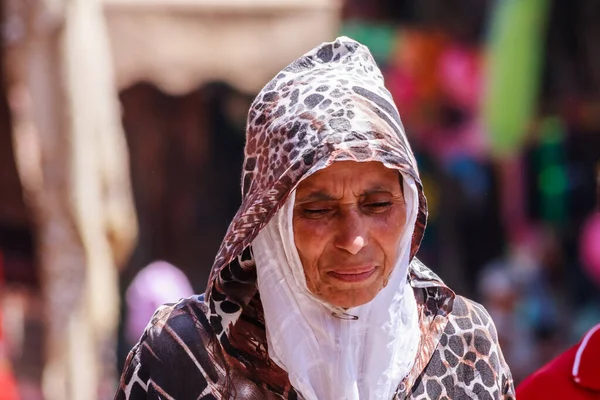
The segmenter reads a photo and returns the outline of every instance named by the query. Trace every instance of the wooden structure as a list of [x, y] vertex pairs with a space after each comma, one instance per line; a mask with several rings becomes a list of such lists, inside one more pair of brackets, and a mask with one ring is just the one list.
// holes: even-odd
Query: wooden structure
[[168, 94], [184, 94], [210, 81], [224, 81], [245, 92], [254, 92], [285, 64], [322, 41], [331, 39], [336, 33], [340, 3], [333, 0], [67, 0], [3, 0], [5, 93], [9, 105], [14, 155], [26, 205], [32, 218], [45, 311], [45, 363], [42, 386], [46, 400], [111, 398], [115, 380], [115, 336], [119, 309], [118, 270], [129, 258], [137, 236], [137, 225], [129, 175], [129, 156], [122, 125], [118, 92], [138, 82], [150, 82]]

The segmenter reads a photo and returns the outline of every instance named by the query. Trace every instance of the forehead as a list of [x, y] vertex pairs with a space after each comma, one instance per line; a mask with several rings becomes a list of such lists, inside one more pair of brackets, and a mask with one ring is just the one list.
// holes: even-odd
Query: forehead
[[365, 162], [342, 161], [334, 163], [328, 167], [318, 171], [305, 179], [297, 186], [297, 195], [300, 196], [318, 191], [329, 193], [344, 189], [350, 187], [351, 189], [363, 191], [368, 190], [386, 190], [391, 191], [400, 190], [400, 175], [397, 170], [389, 169], [379, 162]]

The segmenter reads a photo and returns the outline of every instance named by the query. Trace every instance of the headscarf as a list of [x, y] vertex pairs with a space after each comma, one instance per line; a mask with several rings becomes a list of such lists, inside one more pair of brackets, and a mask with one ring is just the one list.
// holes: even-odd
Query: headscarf
[[[244, 365], [246, 371], [273, 371], [272, 361], [278, 362], [294, 381], [292, 366], [288, 364], [258, 336], [256, 326], [266, 322], [269, 337], [278, 326], [269, 326], [270, 315], [265, 319], [263, 312], [269, 313], [269, 307], [261, 301], [256, 265], [251, 245], [259, 235], [272, 220], [276, 234], [287, 238], [280, 243], [291, 243], [289, 214], [295, 188], [301, 180], [337, 161], [377, 161], [400, 172], [407, 199], [407, 219], [412, 225], [406, 227], [407, 237], [402, 238], [399, 261], [389, 285], [391, 294], [382, 289], [373, 304], [390, 295], [384, 306], [391, 307], [397, 297], [411, 301], [405, 294], [408, 265], [418, 249], [426, 222], [427, 208], [415, 160], [407, 140], [399, 115], [379, 70], [367, 48], [346, 37], [341, 37], [330, 43], [324, 43], [288, 65], [263, 88], [250, 107], [247, 124], [247, 137], [242, 178], [242, 203], [228, 230], [215, 260], [204, 299], [209, 309], [208, 318], [228, 358]], [[410, 352], [406, 350], [404, 356], [389, 356], [377, 365], [376, 355], [362, 365], [374, 362], [383, 374], [391, 373], [387, 385], [397, 381], [410, 365]], [[287, 374], [263, 374], [260, 379], [272, 386], [285, 385], [284, 394], [290, 392]], [[388, 320], [399, 325], [388, 330], [411, 325], [410, 313], [403, 315], [406, 305], [403, 300], [397, 310], [401, 317], [388, 316]], [[382, 314], [380, 306], [375, 314], [370, 312], [370, 302], [364, 310], [356, 310], [359, 320]], [[336, 379], [342, 375], [344, 384], [351, 381], [352, 372], [346, 371], [329, 377], [331, 385], [339, 385]], [[351, 398], [362, 391], [359, 381], [354, 389], [340, 389]], [[309, 386], [319, 395], [311, 381], [310, 385], [298, 389], [302, 396], [312, 397]], [[340, 321], [327, 314], [332, 324], [358, 321]], [[392, 363], [399, 360], [405, 367], [389, 368]], [[287, 259], [287, 268], [294, 269], [292, 259]], [[377, 393], [368, 383], [368, 394]], [[398, 347], [409, 350], [411, 345]], [[402, 336], [403, 328], [395, 336]]]

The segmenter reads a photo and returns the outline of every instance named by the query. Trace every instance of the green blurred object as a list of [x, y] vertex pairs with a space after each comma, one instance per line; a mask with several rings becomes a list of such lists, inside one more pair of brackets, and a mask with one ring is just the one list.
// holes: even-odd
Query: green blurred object
[[385, 24], [379, 24], [365, 21], [353, 20], [344, 23], [341, 30], [341, 34], [349, 37], [367, 46], [371, 52], [376, 62], [381, 65], [387, 65], [391, 53], [395, 45], [398, 35], [398, 31], [394, 26]]
[[493, 155], [500, 157], [513, 154], [520, 149], [529, 123], [534, 115], [541, 75], [541, 63], [549, 4], [549, 0], [497, 0], [492, 18], [490, 35], [488, 41], [488, 49], [485, 79], [485, 95], [483, 105], [483, 119], [490, 138]]
[[537, 160], [539, 173], [538, 178], [538, 186], [540, 193], [541, 216], [543, 220], [561, 227], [567, 220], [567, 200], [566, 196], [568, 187], [568, 181], [565, 151], [565, 129], [563, 121], [557, 117], [546, 117], [541, 124], [541, 132], [537, 154]]

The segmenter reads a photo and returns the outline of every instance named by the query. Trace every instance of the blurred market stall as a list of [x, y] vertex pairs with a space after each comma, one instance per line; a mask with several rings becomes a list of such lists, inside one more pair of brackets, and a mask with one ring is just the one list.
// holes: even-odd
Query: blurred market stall
[[[150, 84], [169, 96], [186, 94], [209, 82], [223, 81], [243, 92], [254, 91], [292, 58], [312, 47], [314, 43], [330, 38], [338, 29], [340, 2], [331, 0], [298, 1], [122, 0], [43, 0], [32, 2], [5, 0], [2, 4], [4, 32], [3, 52], [5, 115], [5, 139], [11, 125], [13, 154], [5, 162], [18, 172], [18, 180], [11, 178], [11, 194], [16, 212], [21, 212], [20, 227], [32, 240], [28, 255], [30, 271], [21, 283], [32, 286], [41, 299], [44, 346], [37, 358], [43, 362], [42, 391], [45, 399], [84, 399], [109, 398], [113, 393], [116, 376], [115, 348], [120, 306], [119, 272], [130, 262], [133, 250], [139, 247], [138, 218], [135, 207], [136, 194], [131, 182], [130, 161], [147, 148], [124, 134], [122, 112], [142, 119], [152, 117], [152, 110], [144, 107], [144, 96], [124, 100], [122, 109], [119, 93], [141, 82]], [[15, 264], [7, 264], [8, 276], [15, 276]], [[196, 103], [182, 116], [194, 116]], [[26, 352], [30, 343], [22, 343], [21, 351]], [[148, 136], [153, 133], [149, 131], [134, 132]]]

